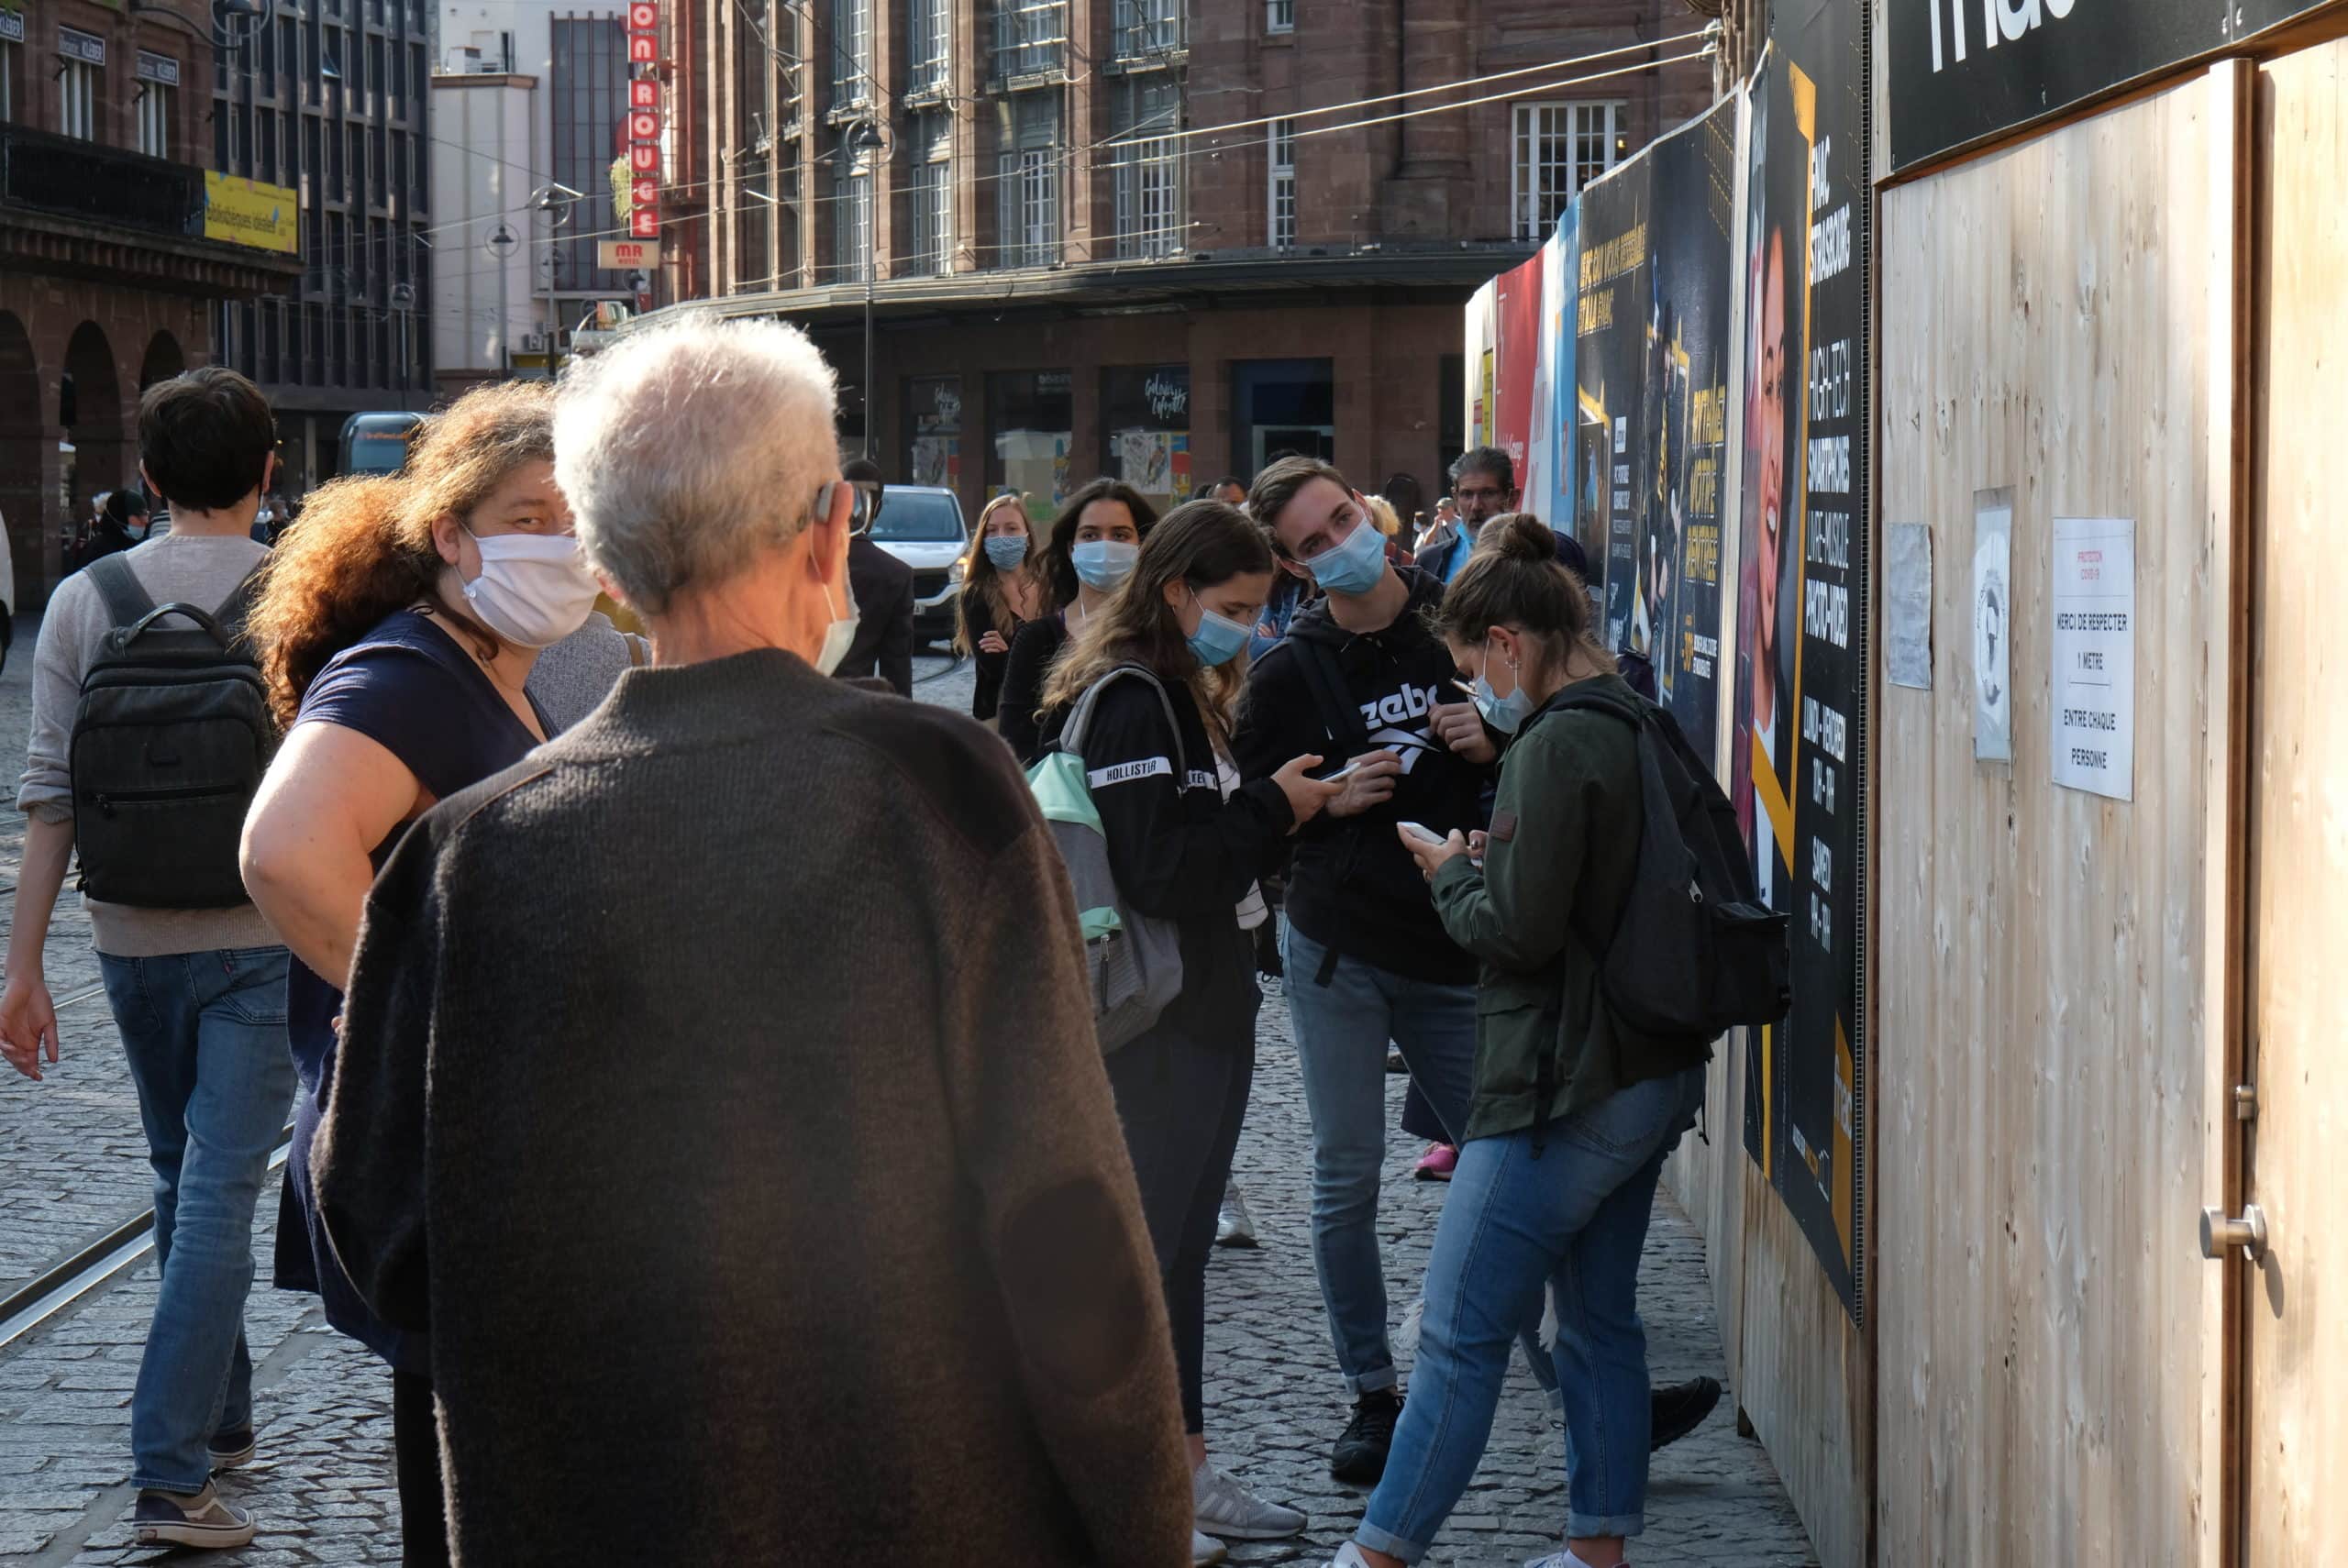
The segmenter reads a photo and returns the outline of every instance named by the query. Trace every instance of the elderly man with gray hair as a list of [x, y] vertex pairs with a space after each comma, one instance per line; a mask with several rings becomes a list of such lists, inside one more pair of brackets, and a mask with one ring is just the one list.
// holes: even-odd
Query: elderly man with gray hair
[[1073, 898], [1037, 813], [1000, 742], [965, 718], [825, 679], [855, 624], [845, 582], [851, 496], [836, 465], [834, 376], [800, 332], [773, 323], [687, 323], [646, 331], [569, 371], [558, 391], [555, 467], [594, 569], [648, 623], [656, 654], [590, 716], [512, 770], [438, 803], [395, 850], [371, 895], [348, 994], [338, 1075], [315, 1156], [326, 1229], [364, 1296], [389, 1320], [431, 1332], [454, 1553], [465, 1564], [1186, 1562], [1192, 1501], [1168, 1332], [1151, 1251], [1094, 1036]]

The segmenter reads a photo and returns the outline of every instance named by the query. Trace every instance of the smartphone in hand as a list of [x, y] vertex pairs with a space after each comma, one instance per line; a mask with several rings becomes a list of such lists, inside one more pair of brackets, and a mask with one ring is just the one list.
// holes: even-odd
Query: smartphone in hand
[[1417, 823], [1406, 821], [1397, 823], [1401, 831], [1414, 839], [1431, 845], [1440, 845], [1446, 842], [1445, 837]]

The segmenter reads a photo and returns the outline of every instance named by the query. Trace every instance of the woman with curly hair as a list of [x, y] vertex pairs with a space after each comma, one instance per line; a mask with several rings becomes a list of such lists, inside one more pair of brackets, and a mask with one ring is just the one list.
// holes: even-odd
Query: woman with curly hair
[[1043, 613], [1049, 603], [1036, 546], [1035, 528], [1021, 495], [1006, 491], [986, 503], [964, 560], [963, 590], [959, 597], [959, 623], [953, 646], [958, 655], [976, 659], [972, 716], [983, 723], [995, 720], [1011, 643], [1022, 627]]
[[327, 1243], [311, 1185], [311, 1143], [332, 1088], [341, 999], [372, 877], [407, 824], [436, 802], [518, 762], [550, 732], [525, 686], [539, 650], [576, 632], [592, 610], [599, 586], [579, 555], [569, 509], [553, 480], [550, 386], [513, 382], [473, 390], [422, 427], [399, 474], [339, 480], [316, 491], [269, 564], [250, 623], [272, 705], [290, 731], [247, 817], [241, 862], [248, 890], [294, 953], [287, 991], [289, 1033], [299, 1086], [277, 1241], [276, 1285], [320, 1294], [329, 1323], [382, 1354], [393, 1368], [394, 1452], [404, 1518], [404, 1562], [412, 1565], [449, 1561], [427, 1342], [381, 1321], [359, 1297]]
[[1155, 509], [1134, 487], [1105, 477], [1089, 481], [1067, 499], [1042, 544], [1031, 570], [1044, 584], [1047, 612], [1027, 623], [1010, 642], [1001, 692], [997, 729], [1023, 764], [1031, 762], [1043, 749], [1039, 721], [1043, 694], [1054, 663], [1077, 630], [1103, 606], [1133, 570], [1141, 546], [1157, 519]]

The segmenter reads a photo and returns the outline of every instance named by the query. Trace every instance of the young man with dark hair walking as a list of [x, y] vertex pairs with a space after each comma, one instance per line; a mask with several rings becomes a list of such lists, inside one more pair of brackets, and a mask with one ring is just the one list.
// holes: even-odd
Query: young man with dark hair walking
[[[252, 1458], [251, 1368], [241, 1318], [254, 1270], [250, 1238], [257, 1200], [290, 1105], [295, 1077], [286, 1037], [287, 951], [241, 891], [237, 832], [274, 738], [241, 635], [247, 580], [268, 553], [249, 536], [274, 461], [274, 418], [257, 387], [228, 370], [206, 367], [152, 386], [140, 401], [141, 473], [172, 512], [172, 531], [67, 578], [50, 601], [37, 644], [30, 742], [18, 802], [28, 817], [0, 1003], [0, 1055], [29, 1078], [60, 1059], [59, 1028], [43, 966], [43, 944], [79, 837], [87, 909], [114, 1018], [127, 1054], [153, 1167], [159, 1297], [131, 1401], [135, 1540], [141, 1545], [240, 1547], [256, 1533], [250, 1515], [219, 1498], [212, 1475]], [[127, 630], [163, 603], [211, 611], [217, 635], [169, 614], [134, 639]], [[105, 767], [116, 806], [78, 809], [77, 774]], [[141, 704], [173, 734], [172, 747], [143, 745], [137, 734]], [[81, 722], [105, 702], [117, 745]], [[170, 777], [181, 759], [203, 778]], [[119, 781], [143, 767], [152, 778]]]

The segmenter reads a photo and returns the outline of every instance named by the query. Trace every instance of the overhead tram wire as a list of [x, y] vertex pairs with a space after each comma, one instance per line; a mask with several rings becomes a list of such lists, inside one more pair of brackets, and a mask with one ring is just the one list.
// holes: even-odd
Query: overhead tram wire
[[[1185, 139], [1268, 126], [1283, 119], [1298, 119], [1477, 86], [1531, 74], [1567, 70], [1626, 54], [1663, 49], [1710, 35], [1710, 28], [1498, 72], [1481, 74], [1335, 105], [1300, 109], [1291, 115], [1259, 116], [1152, 134], [1142, 141]], [[1298, 137], [1329, 134], [1512, 98], [1523, 93], [1538, 93], [1704, 58], [1706, 51], [1693, 51], [1563, 82], [1537, 83], [1511, 92], [1324, 127], [1298, 129]], [[1069, 167], [1079, 157], [1133, 143], [1121, 139], [1134, 137], [1134, 127], [1086, 143], [1073, 144], [1061, 151], [1061, 167]], [[482, 150], [434, 137], [426, 139], [536, 177], [537, 171]], [[429, 236], [502, 220], [505, 214], [455, 220], [408, 233]], [[725, 182], [725, 175], [662, 188], [664, 196], [703, 191]], [[543, 244], [563, 237], [623, 237], [624, 228], [535, 237], [528, 242]], [[1218, 146], [1210, 150], [1217, 152], [1242, 150], [1268, 144], [1269, 137]], [[1012, 176], [1000, 171], [971, 175], [969, 184], [992, 183]], [[801, 206], [850, 199], [836, 195], [810, 195], [798, 198]], [[770, 43], [764, 46], [781, 58], [805, 65]], [[804, 15], [796, 0], [782, 0], [784, 8]], [[838, 156], [835, 150], [817, 154], [814, 161], [822, 162]]]
[[[1521, 89], [1454, 103], [1429, 105], [1331, 126], [1301, 127], [1294, 133], [1298, 138], [1330, 135], [1516, 98], [1519, 93], [1542, 93], [1627, 76], [1676, 64], [1709, 59], [1712, 50], [1706, 49], [1534, 84]], [[1269, 136], [1214, 146], [1205, 150], [1220, 154], [1268, 145]], [[1065, 151], [1059, 164], [1065, 170], [1082, 152], [1098, 150], [1109, 143], [1106, 138]], [[628, 237], [626, 226], [560, 236], [572, 238]], [[1000, 171], [972, 175], [967, 182], [974, 185], [991, 183], [1017, 175]], [[837, 195], [808, 195], [797, 199], [801, 207], [851, 199]], [[969, 254], [1022, 248], [1008, 244], [981, 247], [958, 246], [957, 252]], [[662, 218], [661, 226], [703, 220], [705, 215], [692, 214]], [[675, 189], [698, 189], [719, 182], [714, 180]], [[1268, 122], [1259, 119], [1234, 123], [1242, 127]], [[1571, 61], [1559, 61], [1544, 69], [1556, 69]], [[530, 243], [550, 243], [552, 237]], [[1609, 55], [1621, 51], [1601, 51]]]

